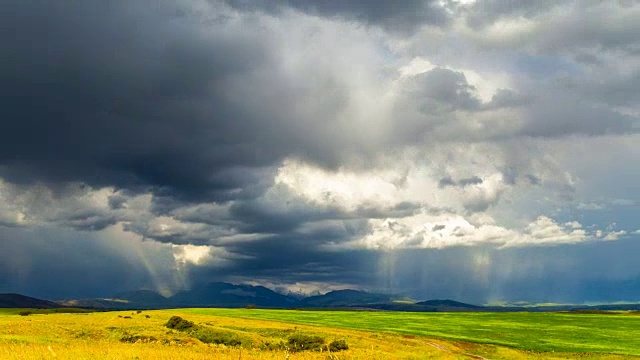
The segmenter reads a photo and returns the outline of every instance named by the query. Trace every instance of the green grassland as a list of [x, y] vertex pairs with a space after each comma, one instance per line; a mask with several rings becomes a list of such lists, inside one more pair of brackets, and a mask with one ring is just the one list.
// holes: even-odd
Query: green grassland
[[[0, 360], [81, 359], [92, 360], [109, 359], [136, 360], [255, 359], [325, 360], [447, 359], [468, 359], [470, 353], [485, 352], [497, 355], [491, 359], [532, 358], [527, 354], [492, 346], [471, 349], [444, 341], [390, 334], [335, 328], [299, 325], [282, 322], [188, 313], [177, 310], [99, 312], [91, 313], [60, 313], [50, 311], [22, 316], [13, 311], [0, 311]], [[324, 345], [305, 350], [291, 342], [295, 338], [298, 345], [305, 338], [317, 344], [315, 338], [324, 340]], [[167, 327], [175, 316], [180, 316], [189, 322], [189, 328]], [[333, 342], [346, 342], [348, 349], [332, 349]], [[608, 359], [623, 359], [619, 355]]]
[[609, 314], [533, 313], [485, 313], [481, 312], [451, 313], [364, 312], [340, 311], [317, 311], [238, 309], [182, 309], [184, 313], [203, 314], [280, 321], [299, 324], [385, 332], [505, 346], [529, 351], [556, 352], [607, 353], [633, 355], [640, 356], [640, 316], [629, 313]]
[[[533, 313], [422, 313], [343, 311], [312, 311], [245, 309], [179, 309], [144, 311], [86, 312], [77, 309], [0, 309], [0, 360], [60, 359], [161, 359], [264, 359], [317, 360], [338, 359], [344, 360], [399, 359], [604, 359], [610, 360], [640, 358], [640, 316], [633, 313], [599, 314]], [[325, 340], [325, 351], [292, 351], [291, 337], [319, 337]], [[191, 324], [189, 329], [167, 328], [168, 320], [178, 315]], [[346, 341], [348, 349], [337, 353], [327, 352], [332, 341]]]
[[59, 308], [43, 309], [21, 308], [0, 308], [0, 315], [20, 315], [21, 313], [30, 315], [37, 314], [52, 314], [75, 313], [89, 313], [96, 312], [93, 310], [78, 308]]

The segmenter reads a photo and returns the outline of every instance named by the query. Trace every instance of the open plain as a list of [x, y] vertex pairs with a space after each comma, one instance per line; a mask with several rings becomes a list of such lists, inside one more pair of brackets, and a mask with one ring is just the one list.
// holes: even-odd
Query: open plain
[[[0, 309], [0, 358], [5, 359], [312, 359], [580, 359], [625, 359], [640, 358], [640, 317], [632, 313], [602, 314], [531, 313], [411, 313], [389, 312], [268, 310], [256, 309], [177, 309], [169, 310], [65, 313], [48, 310]], [[319, 351], [294, 351], [289, 340], [296, 335], [321, 337], [326, 343]], [[195, 324], [192, 331], [182, 331], [165, 327], [171, 316], [179, 316]], [[342, 339], [349, 345], [347, 350], [328, 353], [328, 343]]]

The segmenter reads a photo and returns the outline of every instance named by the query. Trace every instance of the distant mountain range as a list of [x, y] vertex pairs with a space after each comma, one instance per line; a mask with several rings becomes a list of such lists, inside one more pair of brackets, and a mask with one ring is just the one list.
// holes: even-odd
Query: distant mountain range
[[75, 299], [56, 302], [37, 299], [17, 294], [0, 294], [0, 308], [36, 308], [77, 307], [101, 309], [151, 309], [193, 307], [219, 307], [234, 308], [247, 307], [297, 309], [297, 308], [314, 309], [329, 308], [336, 309], [435, 312], [492, 311], [501, 312], [526, 311], [530, 312], [553, 311], [583, 311], [620, 310], [640, 310], [640, 304], [618, 304], [591, 306], [581, 305], [525, 306], [480, 306], [449, 300], [430, 300], [418, 302], [411, 301], [395, 295], [375, 293], [348, 289], [332, 291], [322, 295], [308, 297], [300, 299], [292, 296], [280, 294], [262, 286], [240, 285], [221, 282], [215, 282], [195, 287], [191, 290], [179, 292], [170, 297], [166, 297], [154, 291], [148, 290], [138, 290], [116, 294], [111, 298]]
[[480, 308], [474, 305], [461, 303], [450, 300], [432, 300], [422, 303], [395, 302], [401, 297], [393, 295], [367, 292], [349, 289], [332, 291], [322, 295], [299, 298], [293, 296], [281, 294], [262, 286], [247, 285], [243, 284], [239, 285], [221, 282], [215, 282], [195, 287], [186, 291], [179, 292], [170, 297], [165, 297], [155, 291], [147, 290], [140, 290], [116, 294], [112, 298], [104, 299], [80, 299], [68, 300], [60, 302], [63, 306], [115, 309], [140, 309], [190, 307], [224, 307], [229, 308], [250, 307], [273, 308], [334, 308], [357, 309], [398, 309], [408, 311], [438, 311], [444, 309], [459, 311]]
[[186, 291], [179, 292], [170, 297], [165, 297], [155, 291], [147, 290], [139, 290], [117, 294], [111, 298], [105, 299], [78, 299], [62, 301], [65, 306], [119, 309], [129, 308], [140, 309], [188, 307], [219, 307], [234, 308], [251, 306], [269, 308], [291, 308], [296, 307], [299, 301], [294, 297], [280, 294], [262, 286], [255, 286], [242, 284], [238, 285], [221, 282], [215, 282], [196, 287]]
[[372, 304], [386, 303], [393, 301], [394, 297], [390, 295], [383, 294], [369, 293], [361, 291], [348, 289], [344, 290], [338, 290], [329, 292], [323, 295], [313, 296], [301, 299], [298, 304], [299, 307], [343, 307], [366, 306]]
[[187, 291], [180, 292], [167, 299], [172, 304], [185, 306], [220, 307], [241, 307], [250, 306], [282, 308], [296, 306], [297, 299], [273, 291], [263, 286], [241, 285], [237, 285], [220, 282], [212, 283]]
[[62, 306], [54, 302], [39, 299], [17, 294], [11, 293], [6, 294], [0, 294], [0, 308], [30, 308], [43, 309], [58, 308]]

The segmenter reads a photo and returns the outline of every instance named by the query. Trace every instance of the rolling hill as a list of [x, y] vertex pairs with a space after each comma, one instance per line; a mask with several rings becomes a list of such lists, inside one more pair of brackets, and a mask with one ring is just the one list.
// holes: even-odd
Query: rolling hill
[[30, 308], [43, 309], [58, 308], [62, 306], [58, 304], [47, 300], [39, 299], [23, 295], [12, 293], [7, 293], [3, 294], [0, 294], [0, 308]]
[[384, 294], [370, 293], [362, 291], [347, 289], [343, 290], [338, 290], [329, 292], [323, 295], [313, 296], [301, 299], [298, 303], [297, 307], [344, 307], [365, 306], [373, 304], [377, 304], [390, 302], [394, 299], [392, 296]]

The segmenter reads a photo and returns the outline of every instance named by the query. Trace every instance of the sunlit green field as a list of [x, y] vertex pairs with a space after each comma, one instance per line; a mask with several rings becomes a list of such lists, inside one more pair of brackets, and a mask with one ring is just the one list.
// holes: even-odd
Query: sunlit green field
[[521, 313], [428, 313], [382, 312], [313, 311], [279, 310], [212, 309], [183, 309], [187, 313], [216, 315], [280, 321], [301, 324], [387, 332], [500, 345], [526, 350], [542, 351], [615, 353], [619, 354], [640, 355], [640, 316], [626, 313], [618, 314]]
[[[0, 360], [64, 359], [139, 359], [185, 359], [283, 359], [298, 360], [445, 359], [630, 359], [640, 355], [640, 316], [631, 314], [604, 315], [544, 313], [427, 313], [263, 310], [255, 309], [182, 309], [83, 313], [78, 310], [52, 310], [0, 309]], [[286, 344], [292, 335], [320, 336], [328, 343], [335, 340], [347, 341], [349, 349], [338, 352], [305, 351], [296, 352], [287, 347], [268, 347], [269, 344]], [[167, 321], [173, 316], [179, 316], [194, 323], [198, 329], [212, 336], [242, 340], [238, 346], [207, 341], [196, 333], [166, 328]], [[25, 311], [32, 311], [29, 315], [21, 316]]]

